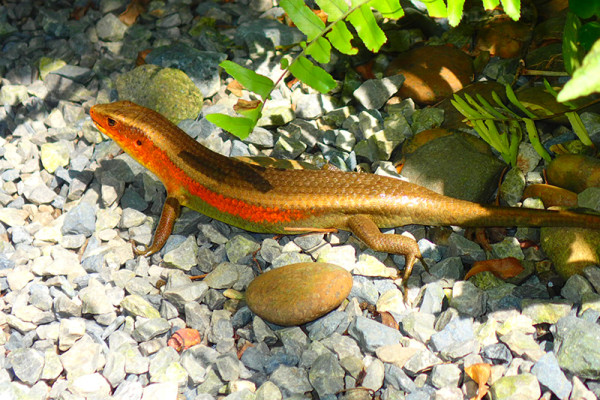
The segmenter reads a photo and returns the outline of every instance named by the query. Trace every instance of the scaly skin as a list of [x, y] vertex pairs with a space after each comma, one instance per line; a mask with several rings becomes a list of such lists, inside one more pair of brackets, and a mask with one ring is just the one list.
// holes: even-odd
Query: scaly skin
[[370, 174], [325, 170], [293, 170], [261, 167], [223, 156], [204, 147], [157, 112], [126, 101], [97, 105], [91, 108], [90, 115], [99, 130], [115, 140], [121, 148], [156, 175], [165, 185], [168, 196], [151, 246], [140, 254], [151, 255], [162, 248], [171, 232], [182, 205], [227, 223], [254, 232], [291, 234], [321, 230], [349, 230], [374, 250], [404, 255], [406, 259], [404, 278], [405, 285], [415, 261], [422, 258], [415, 241], [402, 235], [382, 235], [379, 229], [409, 224], [475, 226], [572, 226], [598, 229], [600, 225], [600, 216], [570, 212], [486, 206], [444, 196], [417, 185], [396, 179]]

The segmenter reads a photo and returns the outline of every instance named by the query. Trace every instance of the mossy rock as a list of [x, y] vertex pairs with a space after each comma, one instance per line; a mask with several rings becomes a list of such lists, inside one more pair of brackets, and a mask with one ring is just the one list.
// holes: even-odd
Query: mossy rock
[[202, 109], [203, 97], [201, 92], [187, 75], [181, 70], [170, 68], [162, 68], [155, 65], [147, 64], [137, 67], [129, 72], [122, 75], [117, 79], [116, 86], [120, 100], [128, 100], [158, 112], [175, 124], [184, 119], [195, 119]]
[[353, 282], [351, 274], [339, 266], [327, 263], [297, 263], [274, 269], [261, 275], [251, 282], [246, 292], [246, 300], [249, 307], [255, 314], [269, 322], [285, 326], [300, 325], [314, 320], [337, 308], [345, 298], [349, 295]]
[[565, 280], [575, 274], [581, 274], [587, 266], [600, 264], [600, 258], [597, 251], [600, 247], [600, 231], [574, 227], [545, 227], [541, 229], [541, 238], [540, 242], [543, 250], [553, 262], [556, 272]]

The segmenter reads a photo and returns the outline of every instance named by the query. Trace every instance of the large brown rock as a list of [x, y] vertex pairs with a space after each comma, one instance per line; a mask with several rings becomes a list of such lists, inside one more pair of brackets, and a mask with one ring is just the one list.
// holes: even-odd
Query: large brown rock
[[249, 307], [253, 312], [265, 320], [276, 324], [285, 326], [300, 325], [314, 320], [334, 309], [340, 305], [350, 292], [353, 282], [351, 274], [339, 266], [327, 263], [297, 263], [274, 269], [259, 276], [251, 282], [246, 292], [246, 300]]
[[386, 71], [386, 76], [401, 74], [406, 78], [398, 93], [401, 98], [411, 98], [418, 104], [433, 104], [460, 90], [472, 81], [474, 73], [471, 58], [463, 52], [452, 46], [427, 46], [416, 48], [401, 54], [391, 63]]

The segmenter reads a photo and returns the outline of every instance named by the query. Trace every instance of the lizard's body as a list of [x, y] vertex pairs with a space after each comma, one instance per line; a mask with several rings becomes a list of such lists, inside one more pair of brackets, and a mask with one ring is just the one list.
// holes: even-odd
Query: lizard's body
[[410, 224], [476, 226], [570, 226], [600, 228], [600, 216], [566, 211], [555, 211], [487, 206], [444, 196], [417, 185], [396, 179], [377, 175], [333, 170], [296, 170], [261, 167], [221, 155], [206, 148], [158, 113], [130, 102], [121, 101], [92, 107], [90, 115], [98, 128], [118, 143], [120, 147], [156, 175], [166, 187], [168, 197], [152, 245], [142, 254], [151, 254], [161, 249], [171, 232], [181, 206], [189, 207], [211, 217], [250, 231], [268, 233], [297, 233], [331, 229], [349, 230], [375, 250], [405, 255], [407, 259], [404, 277], [408, 277], [416, 259], [422, 259], [416, 241], [404, 236], [381, 234], [378, 228], [387, 228]]

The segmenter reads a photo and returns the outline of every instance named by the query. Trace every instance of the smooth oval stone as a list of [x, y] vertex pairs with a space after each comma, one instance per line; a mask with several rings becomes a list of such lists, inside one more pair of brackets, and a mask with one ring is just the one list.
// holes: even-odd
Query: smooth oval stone
[[353, 282], [351, 274], [339, 266], [327, 263], [297, 263], [274, 269], [259, 276], [251, 282], [246, 292], [246, 300], [249, 307], [254, 313], [269, 322], [284, 326], [299, 325], [312, 321], [338, 307], [345, 298], [349, 295]]

